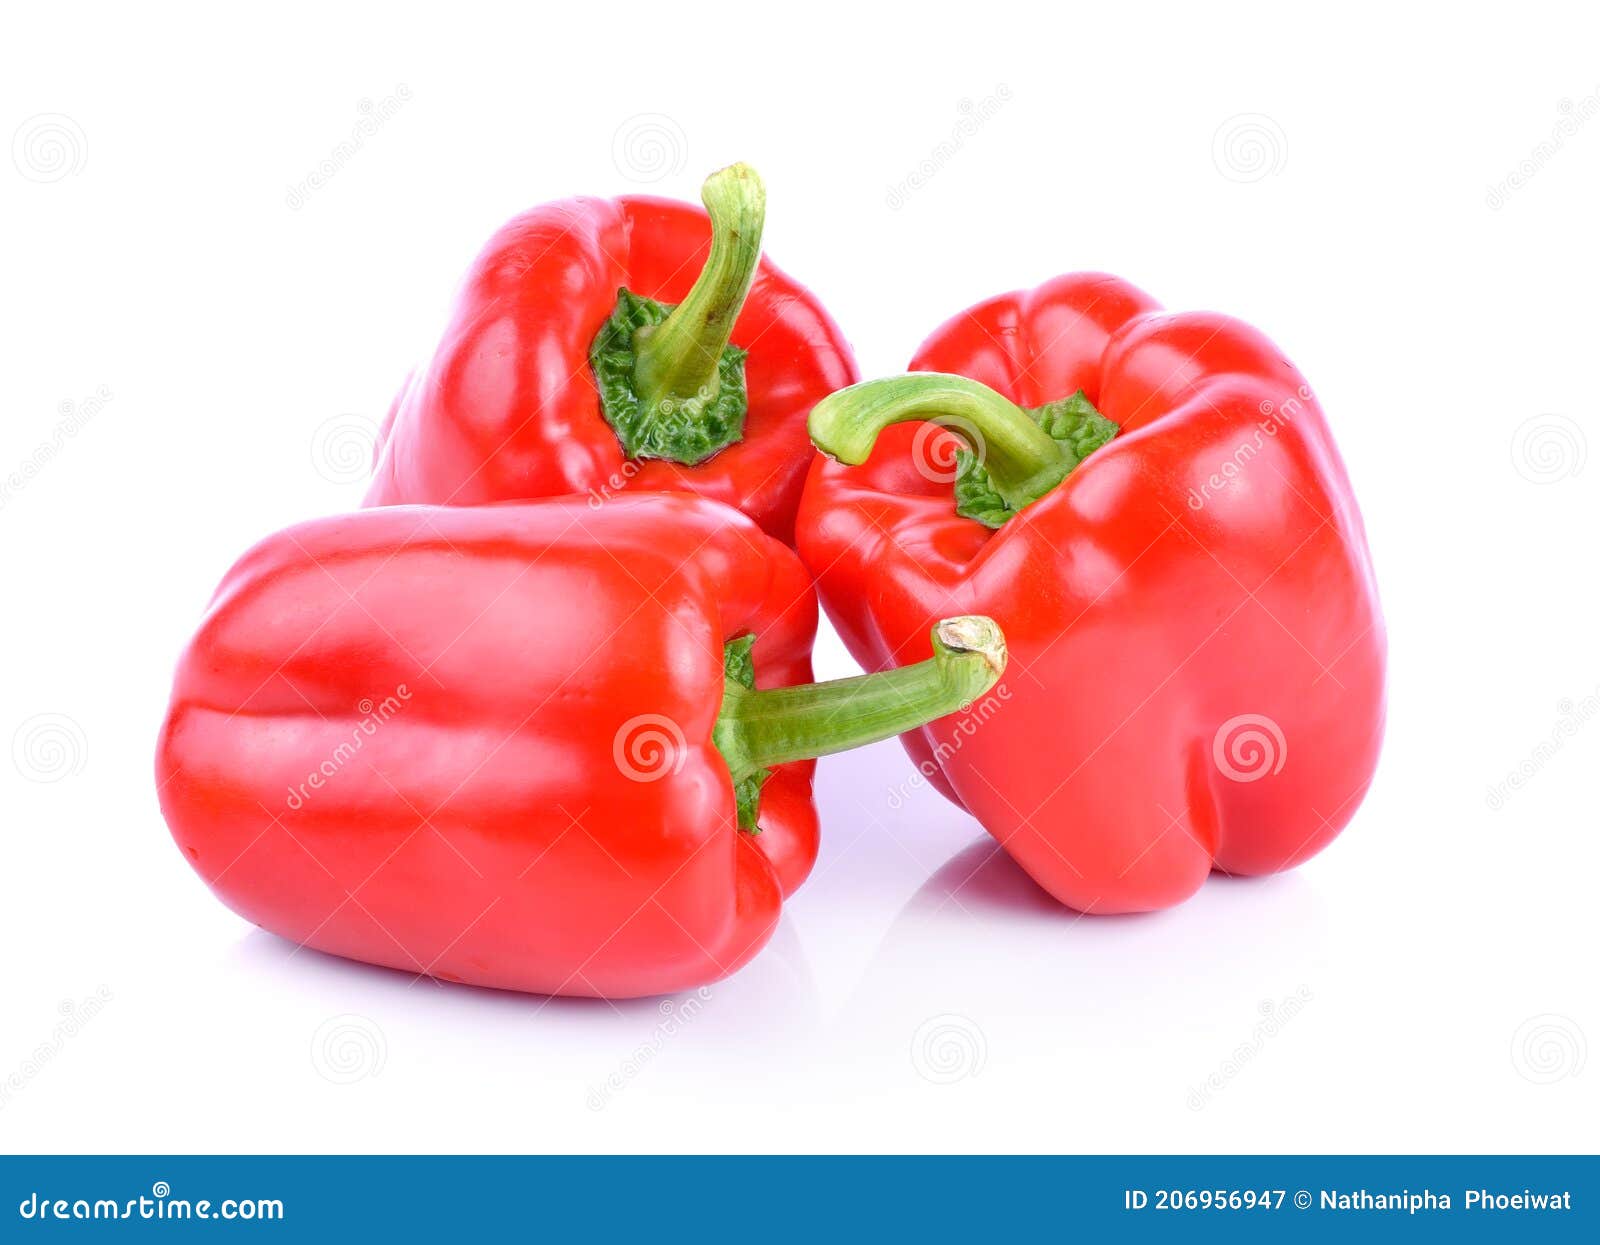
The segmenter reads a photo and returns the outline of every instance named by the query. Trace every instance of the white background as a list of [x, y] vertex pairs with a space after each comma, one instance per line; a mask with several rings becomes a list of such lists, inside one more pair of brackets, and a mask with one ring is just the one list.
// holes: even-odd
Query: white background
[[[1598, 1141], [1600, 1001], [1595, 972], [1600, 694], [1595, 355], [1600, 326], [1600, 22], [1592, 5], [1522, 5], [1497, 18], [1354, 4], [1316, 19], [1283, 5], [840, 7], [691, 6], [650, 6], [196, 9], [33, 5], [10, 8], [0, 52], [0, 305], [0, 479], [34, 465], [0, 510], [6, 605], [0, 613], [0, 965], [0, 1145], [9, 1150], [1585, 1150]], [[1175, 308], [1218, 307], [1262, 326], [1303, 369], [1328, 411], [1366, 514], [1392, 638], [1391, 726], [1377, 784], [1342, 839], [1295, 874], [1251, 883], [1214, 880], [1183, 909], [1145, 918], [1079, 918], [1045, 900], [967, 818], [925, 789], [892, 807], [912, 768], [893, 742], [820, 766], [823, 856], [764, 955], [706, 996], [612, 1005], [449, 988], [292, 949], [228, 913], [188, 869], [161, 824], [150, 769], [173, 660], [233, 557], [270, 529], [357, 504], [372, 424], [440, 324], [459, 273], [495, 225], [525, 206], [570, 192], [695, 194], [703, 174], [737, 158], [755, 163], [769, 184], [768, 254], [823, 295], [871, 375], [898, 370], [934, 324], [978, 298], [1080, 267], [1118, 271]], [[320, 188], [292, 193], [386, 96], [401, 103]], [[821, 675], [854, 670], [830, 632], [818, 649]]]

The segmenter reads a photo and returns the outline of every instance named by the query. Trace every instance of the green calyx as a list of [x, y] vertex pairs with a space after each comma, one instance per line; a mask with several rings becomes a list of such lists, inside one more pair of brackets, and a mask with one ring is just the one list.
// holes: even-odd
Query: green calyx
[[693, 466], [742, 439], [747, 403], [744, 369], [745, 351], [729, 345], [718, 354], [713, 383], [686, 397], [668, 395], [650, 399], [636, 392], [637, 333], [665, 323], [672, 310], [668, 305], [636, 295], [625, 288], [619, 290], [617, 306], [592, 345], [590, 357], [600, 394], [603, 412], [616, 434], [628, 459], [659, 458]]
[[[1111, 441], [1119, 430], [1118, 426], [1101, 415], [1081, 389], [1070, 397], [1033, 409], [1019, 408], [1062, 448], [1062, 479], [1092, 452]], [[996, 530], [1018, 511], [999, 491], [979, 454], [970, 449], [957, 450], [954, 488], [957, 513]]]
[[[757, 822], [761, 788], [772, 773], [770, 768], [760, 768], [746, 773], [734, 779], [734, 788], [739, 828], [752, 833], [761, 832]], [[749, 690], [754, 690], [754, 668], [752, 652], [755, 640], [753, 633], [730, 641], [724, 647], [724, 669], [725, 687], [736, 687]], [[729, 700], [726, 690], [724, 700]]]
[[751, 635], [740, 637], [724, 645], [724, 699], [712, 736], [726, 763], [733, 783], [740, 829], [757, 832], [760, 790], [774, 766], [852, 749], [902, 733], [965, 708], [992, 688], [1006, 667], [1005, 637], [991, 618], [975, 615], [944, 619], [931, 630], [932, 658], [909, 666], [830, 682], [755, 690]]
[[[1087, 455], [1113, 439], [1119, 427], [1099, 413], [1082, 391], [1032, 411], [1018, 406], [985, 385], [962, 376], [938, 373], [914, 373], [853, 385], [829, 396], [812, 409], [807, 425], [813, 442], [827, 455], [852, 466], [865, 462], [883, 429], [900, 422], [927, 421], [940, 425], [960, 440], [954, 490], [957, 513], [994, 528], [1056, 487]], [[916, 464], [930, 479], [949, 480], [949, 473], [928, 460]]]
[[712, 238], [708, 261], [684, 301], [674, 307], [620, 288], [616, 307], [591, 344], [590, 357], [604, 414], [629, 459], [660, 458], [692, 466], [742, 439], [748, 404], [745, 377], [746, 352], [730, 344], [731, 332], [759, 265], [766, 195], [758, 174], [746, 165], [736, 164], [710, 175], [701, 194], [711, 220]]

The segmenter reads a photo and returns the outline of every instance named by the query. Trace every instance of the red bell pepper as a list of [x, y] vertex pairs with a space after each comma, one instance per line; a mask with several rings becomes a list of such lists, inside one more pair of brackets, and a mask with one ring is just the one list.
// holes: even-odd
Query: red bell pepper
[[1194, 893], [1210, 870], [1256, 875], [1295, 866], [1325, 846], [1351, 817], [1372, 778], [1383, 728], [1386, 643], [1361, 518], [1322, 412], [1302, 376], [1260, 332], [1219, 314], [1163, 314], [1146, 294], [1108, 275], [1078, 274], [990, 300], [946, 322], [916, 352], [911, 375], [854, 386], [820, 403], [809, 421], [815, 444], [838, 461], [816, 460], [798, 519], [798, 549], [817, 577], [822, 602], [854, 656], [869, 671], [897, 665], [932, 619], [954, 612], [989, 613], [1007, 632], [1011, 671], [975, 721], [933, 723], [903, 738], [928, 781], [979, 819], [1032, 877], [1060, 901], [1085, 912], [1163, 909]]
[[244, 917], [293, 941], [343, 956], [455, 981], [535, 992], [619, 997], [668, 991], [713, 981], [743, 964], [771, 935], [783, 897], [803, 879], [817, 852], [811, 757], [887, 737], [980, 696], [1004, 665], [1003, 641], [988, 619], [952, 619], [935, 628], [931, 660], [887, 675], [808, 685], [817, 605], [796, 555], [724, 506], [687, 496], [638, 496], [592, 510], [582, 498], [480, 508], [392, 507], [314, 521], [266, 539], [229, 572], [179, 666], [156, 763], [163, 810], [175, 839], [215, 894]]
[[835, 324], [810, 292], [759, 256], [766, 194], [754, 170], [736, 164], [709, 177], [703, 189], [706, 212], [686, 203], [650, 197], [577, 198], [546, 204], [514, 218], [491, 239], [464, 279], [445, 335], [431, 359], [409, 379], [391, 409], [378, 444], [367, 504], [428, 503], [464, 505], [583, 492], [598, 501], [623, 491], [683, 489], [736, 506], [779, 539], [791, 542], [794, 515], [813, 452], [805, 433], [805, 416], [818, 399], [857, 378], [853, 356]]

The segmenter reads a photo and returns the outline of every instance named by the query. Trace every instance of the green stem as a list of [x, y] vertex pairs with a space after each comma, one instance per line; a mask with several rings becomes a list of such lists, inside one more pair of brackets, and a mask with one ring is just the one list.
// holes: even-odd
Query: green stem
[[688, 402], [706, 402], [716, 397], [720, 387], [719, 365], [759, 263], [766, 202], [763, 183], [754, 169], [740, 162], [709, 175], [702, 188], [702, 200], [712, 221], [712, 240], [708, 260], [688, 295], [661, 324], [640, 328], [635, 335], [634, 389], [645, 411], [672, 410]]
[[1029, 413], [983, 384], [961, 376], [938, 373], [910, 373], [904, 375], [860, 383], [834, 393], [812, 408], [808, 426], [812, 441], [827, 455], [853, 466], [866, 461], [879, 434], [890, 425], [914, 420], [938, 423], [964, 442], [987, 470], [997, 492], [1013, 510], [1019, 510], [1055, 487], [1080, 459], [1048, 434]]
[[736, 783], [772, 766], [847, 750], [891, 737], [962, 709], [993, 687], [1006, 665], [1006, 645], [999, 627], [986, 616], [962, 616], [941, 621], [932, 629], [933, 658], [899, 669], [816, 684], [753, 691], [729, 678], [713, 736]]

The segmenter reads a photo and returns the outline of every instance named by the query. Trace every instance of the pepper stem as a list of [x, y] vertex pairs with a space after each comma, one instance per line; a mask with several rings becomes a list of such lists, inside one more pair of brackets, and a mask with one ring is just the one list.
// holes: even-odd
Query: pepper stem
[[843, 751], [891, 737], [962, 709], [992, 688], [1006, 666], [1006, 645], [1000, 628], [986, 616], [961, 616], [940, 621], [931, 632], [934, 655], [926, 661], [892, 670], [815, 684], [752, 691], [730, 678], [713, 735], [736, 783], [773, 766]]
[[758, 174], [748, 165], [737, 163], [711, 174], [702, 186], [702, 201], [711, 219], [712, 239], [708, 261], [685, 299], [660, 324], [642, 327], [635, 334], [634, 389], [645, 412], [672, 411], [688, 403], [714, 400], [720, 389], [719, 365], [759, 263], [766, 202], [764, 186]]
[[860, 383], [830, 394], [813, 408], [807, 425], [812, 440], [826, 455], [855, 466], [867, 460], [879, 434], [890, 425], [911, 421], [929, 421], [941, 425], [965, 443], [988, 472], [995, 489], [1013, 510], [1019, 510], [1055, 488], [1080, 459], [1047, 433], [1029, 413], [985, 385], [962, 376], [940, 373], [912, 373]]

